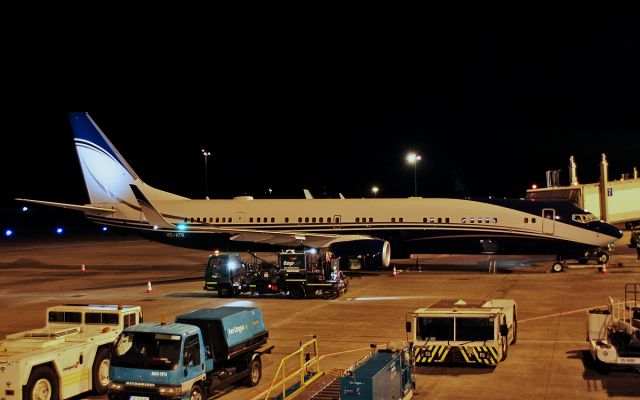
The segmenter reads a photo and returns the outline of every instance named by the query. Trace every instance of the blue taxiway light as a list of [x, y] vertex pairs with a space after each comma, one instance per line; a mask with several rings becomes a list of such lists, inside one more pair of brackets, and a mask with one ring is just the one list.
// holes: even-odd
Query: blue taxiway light
[[105, 226], [104, 226], [100, 229], [104, 232], [105, 232], [109, 229]]
[[9, 237], [13, 235], [14, 231], [13, 233], [13, 230], [9, 229], [6, 229], [5, 232], [5, 236]]
[[64, 232], [63, 228], [59, 227], [56, 229], [56, 233], [58, 234], [62, 234]]
[[28, 207], [27, 206], [23, 206], [22, 209], [23, 213], [24, 212], [28, 211]]

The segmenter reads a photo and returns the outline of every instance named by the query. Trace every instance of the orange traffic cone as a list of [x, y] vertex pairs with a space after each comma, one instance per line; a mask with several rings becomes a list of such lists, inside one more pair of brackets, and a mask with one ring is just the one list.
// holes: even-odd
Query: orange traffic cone
[[86, 272], [85, 265], [84, 263], [83, 265], [82, 263], [80, 272]]
[[395, 265], [393, 268], [392, 277], [395, 277], [393, 278], [397, 277], [397, 271]]
[[153, 289], [152, 290], [152, 285], [150, 280], [148, 280], [146, 292], [145, 290], [145, 293], [152, 293]]

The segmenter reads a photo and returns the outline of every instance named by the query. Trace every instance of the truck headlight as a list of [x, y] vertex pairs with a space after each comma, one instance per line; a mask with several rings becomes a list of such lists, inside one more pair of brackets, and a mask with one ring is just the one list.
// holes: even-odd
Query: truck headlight
[[159, 386], [158, 389], [160, 395], [165, 396], [177, 396], [182, 394], [181, 386]]
[[108, 390], [113, 391], [123, 391], [124, 389], [124, 384], [122, 383], [111, 381], [109, 384]]

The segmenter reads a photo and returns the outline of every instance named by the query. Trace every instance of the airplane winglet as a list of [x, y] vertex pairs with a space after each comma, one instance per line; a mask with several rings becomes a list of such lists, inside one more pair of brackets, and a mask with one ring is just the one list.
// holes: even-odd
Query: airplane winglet
[[176, 228], [176, 226], [168, 222], [157, 210], [150, 201], [146, 197], [138, 187], [134, 184], [129, 184], [140, 206], [145, 217], [149, 223], [160, 228]]
[[305, 195], [305, 199], [314, 199], [314, 198], [311, 193], [308, 189], [303, 189], [304, 195]]
[[345, 199], [344, 195], [341, 193], [339, 193], [339, 198], [341, 199]]

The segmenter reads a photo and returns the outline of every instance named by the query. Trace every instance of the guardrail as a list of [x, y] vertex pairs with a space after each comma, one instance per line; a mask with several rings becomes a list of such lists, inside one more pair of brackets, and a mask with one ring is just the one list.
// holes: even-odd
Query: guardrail
[[[273, 379], [270, 387], [264, 398], [266, 400], [270, 399], [270, 397], [275, 388], [281, 388], [281, 392], [275, 398], [284, 400], [293, 398], [302, 392], [307, 386], [324, 374], [320, 369], [317, 339], [315, 337], [311, 340], [301, 345], [298, 350], [283, 358]], [[287, 364], [296, 363], [300, 367], [292, 370], [287, 368]], [[307, 350], [312, 350], [312, 354]], [[280, 377], [280, 382], [276, 382]]]

